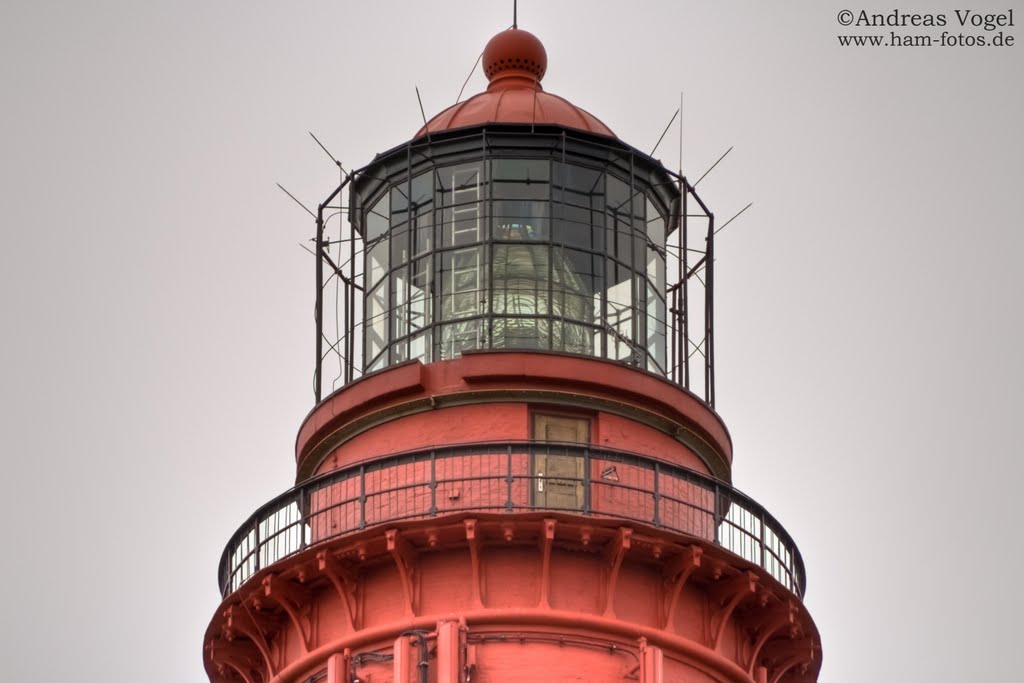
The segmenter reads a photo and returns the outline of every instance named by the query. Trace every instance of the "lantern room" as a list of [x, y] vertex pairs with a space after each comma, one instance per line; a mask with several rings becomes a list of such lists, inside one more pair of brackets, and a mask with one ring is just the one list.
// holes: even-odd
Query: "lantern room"
[[[489, 88], [427, 120], [411, 141], [380, 154], [367, 166], [344, 177], [340, 189], [320, 209], [319, 252], [326, 255], [318, 279], [317, 400], [361, 375], [409, 361], [432, 362], [456, 358], [470, 350], [531, 350], [582, 355], [617, 361], [662, 376], [714, 403], [712, 287], [713, 218], [686, 180], [649, 155], [620, 141], [604, 123], [584, 110], [541, 87], [548, 61], [542, 44], [531, 33], [515, 28], [497, 34], [481, 55]], [[324, 228], [331, 207], [348, 214], [333, 234]], [[329, 206], [346, 188], [348, 206]], [[341, 282], [333, 293], [328, 285], [335, 277]]]
[[666, 375], [665, 223], [679, 197], [674, 184], [648, 160], [628, 149], [559, 132], [521, 131], [509, 128], [451, 135], [414, 147], [404, 148], [378, 159], [354, 187], [356, 227], [365, 241], [364, 371], [372, 371], [409, 360], [432, 361], [450, 359], [474, 349], [537, 349], [611, 358]]

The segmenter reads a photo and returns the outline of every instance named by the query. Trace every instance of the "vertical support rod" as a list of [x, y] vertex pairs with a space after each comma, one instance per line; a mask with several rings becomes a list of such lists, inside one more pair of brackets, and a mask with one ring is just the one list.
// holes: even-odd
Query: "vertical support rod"
[[322, 398], [323, 322], [323, 252], [324, 235], [323, 204], [318, 206], [316, 222], [316, 289], [315, 300], [316, 356], [314, 380], [315, 403], [319, 404]]
[[507, 474], [506, 478], [507, 484], [507, 497], [505, 506], [506, 512], [511, 512], [513, 509], [513, 477], [512, 454], [512, 445], [507, 445]]
[[660, 473], [660, 464], [656, 461], [654, 464], [653, 500], [653, 524], [656, 526], [660, 526]]
[[583, 450], [583, 513], [588, 516], [591, 511], [591, 507], [592, 503], [591, 494], [592, 483], [591, 478], [591, 458], [590, 449], [585, 446]]
[[[547, 188], [548, 193], [546, 198], [549, 209], [549, 226], [547, 230], [547, 237], [548, 267], [546, 275], [547, 281], [545, 293], [549, 302], [555, 302], [554, 291], [554, 248], [553, 209], [554, 180], [549, 173]], [[548, 327], [547, 349], [555, 349], [554, 343], [555, 333], [555, 322], [553, 318]], [[558, 315], [560, 320], [558, 324], [563, 348], [565, 336], [564, 318], [559, 311], [557, 315], [553, 305], [549, 311], [552, 316]], [[536, 90], [533, 101], [536, 102]], [[548, 165], [549, 170], [553, 165]]]
[[353, 222], [354, 208], [354, 193], [350, 192], [348, 219], [349, 247], [349, 282], [346, 288], [347, 296], [345, 318], [346, 316], [346, 337], [344, 366], [346, 385], [354, 379], [355, 365], [355, 353], [356, 343], [355, 334], [358, 323], [355, 317], [356, 309], [355, 303], [357, 294], [355, 273], [356, 263], [356, 242]]
[[261, 546], [259, 528], [260, 525], [258, 516], [254, 523], [254, 570], [253, 574], [259, 572], [261, 568], [260, 564], [261, 550], [262, 550]]
[[629, 249], [630, 288], [631, 292], [630, 302], [633, 309], [630, 314], [631, 322], [631, 356], [632, 364], [639, 367], [645, 367], [646, 339], [642, 345], [643, 351], [638, 350], [641, 329], [640, 313], [643, 309], [642, 294], [645, 295], [645, 288], [638, 287], [638, 280], [635, 274], [638, 270], [638, 257], [636, 253], [636, 237], [637, 233], [636, 218], [637, 210], [634, 204], [636, 194], [635, 165], [635, 155], [630, 151], [629, 224], [630, 228]]
[[299, 546], [298, 551], [307, 548], [307, 525], [302, 518], [306, 517], [312, 523], [312, 509], [311, 499], [306, 497], [312, 493], [308, 491], [305, 484], [299, 488], [295, 503], [299, 513], [298, 518]]
[[[350, 194], [348, 205], [348, 283], [345, 287], [345, 343], [341, 345], [346, 357], [342, 358], [343, 376], [346, 384], [352, 381], [354, 372], [355, 332], [355, 229], [352, 223], [354, 212], [354, 201]], [[344, 240], [342, 227], [338, 227], [338, 241]], [[343, 226], [346, 222], [343, 217], [339, 217], [339, 225]], [[337, 204], [341, 204], [340, 197]]]
[[721, 545], [719, 529], [721, 522], [721, 517], [719, 512], [721, 503], [720, 496], [720, 489], [717, 483], [714, 485], [713, 496], [713, 509], [714, 543], [717, 545]]
[[690, 390], [689, 337], [688, 279], [687, 274], [689, 269], [688, 260], [688, 204], [689, 186], [684, 177], [680, 182], [680, 190], [682, 197], [681, 211], [679, 264], [681, 277], [682, 301], [682, 330], [680, 344], [680, 349], [683, 377], [683, 388]]
[[484, 295], [486, 301], [483, 319], [479, 321], [477, 335], [478, 345], [488, 349], [494, 347], [494, 322], [496, 317], [494, 302], [494, 269], [493, 265], [495, 256], [494, 236], [495, 224], [492, 184], [493, 180], [489, 157], [488, 158], [489, 144], [486, 129], [481, 133], [481, 163], [478, 180], [478, 185], [485, 194], [482, 198], [478, 192], [479, 208], [477, 212], [477, 228], [483, 230], [483, 254], [480, 262], [489, 264], [486, 269], [487, 285]]
[[[335, 338], [334, 342], [340, 356], [339, 369], [339, 377], [345, 385], [349, 382], [347, 367], [349, 363], [349, 357], [346, 351], [350, 310], [347, 306], [351, 287], [354, 281], [351, 277], [348, 284], [341, 282], [342, 291], [340, 295], [336, 294], [335, 299], [335, 323], [336, 329], [344, 329], [345, 338]], [[338, 262], [342, 264], [341, 251], [344, 240], [344, 226], [346, 218], [341, 211], [339, 215], [338, 244]], [[340, 194], [340, 189], [345, 183], [345, 173], [341, 163], [336, 161], [339, 171], [339, 191], [338, 204], [340, 209], [342, 202]], [[354, 256], [350, 251], [349, 255], [350, 261], [354, 260]], [[339, 322], [339, 316], [345, 319]], [[347, 220], [351, 221], [350, 213]], [[349, 232], [352, 233], [351, 226]]]
[[767, 569], [766, 558], [766, 545], [765, 522], [765, 512], [762, 510], [759, 516], [760, 524], [760, 566], [765, 569]]
[[360, 465], [360, 494], [359, 498], [360, 506], [360, 523], [359, 528], [362, 529], [366, 528], [366, 496], [365, 473], [365, 465]]
[[430, 455], [430, 487], [431, 495], [430, 516], [433, 517], [437, 515], [437, 507], [436, 492], [437, 488], [436, 469], [436, 454], [434, 450], [431, 450]]
[[706, 384], [705, 388], [706, 400], [713, 410], [715, 406], [714, 347], [714, 242], [714, 215], [709, 213], [706, 262], [706, 272], [707, 282], [705, 290], [706, 299], [705, 310], [706, 327], [705, 342], [706, 364]]

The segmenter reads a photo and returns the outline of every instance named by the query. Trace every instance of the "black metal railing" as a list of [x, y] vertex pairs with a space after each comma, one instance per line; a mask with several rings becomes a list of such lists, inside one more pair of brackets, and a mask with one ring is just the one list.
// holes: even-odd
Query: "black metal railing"
[[227, 597], [260, 570], [313, 545], [370, 527], [469, 511], [508, 513], [548, 510], [638, 522], [704, 539], [756, 564], [800, 597], [806, 590], [802, 558], [790, 535], [762, 506], [721, 480], [644, 455], [583, 445], [532, 442], [472, 443], [404, 453], [330, 472], [307, 481], [265, 504], [232, 536], [222, 556], [219, 577], [222, 594]]

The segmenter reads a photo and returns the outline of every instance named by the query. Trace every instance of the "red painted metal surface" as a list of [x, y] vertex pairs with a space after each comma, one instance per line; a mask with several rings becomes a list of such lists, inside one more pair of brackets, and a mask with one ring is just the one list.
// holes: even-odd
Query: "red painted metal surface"
[[489, 83], [488, 89], [439, 113], [417, 132], [416, 137], [448, 130], [494, 123], [513, 123], [543, 125], [557, 125], [611, 137], [616, 136], [606, 125], [593, 115], [563, 98], [545, 91], [540, 83], [547, 69], [547, 54], [541, 42], [532, 34], [524, 30], [513, 28], [498, 34], [491, 39], [485, 48], [482, 61]]
[[589, 357], [535, 352], [473, 352], [454, 360], [422, 365], [417, 362], [396, 366], [367, 376], [328, 397], [309, 414], [300, 429], [296, 442], [297, 480], [355, 462], [422, 447], [490, 440], [529, 439], [529, 406], [554, 408], [594, 417], [593, 444], [642, 453], [730, 480], [732, 453], [731, 439], [722, 419], [701, 400], [659, 376], [619, 363]]
[[623, 681], [640, 679], [704, 683], [723, 681], [751, 683], [762, 675], [758, 667], [788, 683], [814, 680], [819, 660], [815, 625], [787, 590], [746, 563], [704, 541], [649, 529], [629, 529], [603, 520], [557, 515], [484, 515], [457, 520], [401, 523], [393, 531], [370, 530], [297, 555], [282, 566], [266, 569], [225, 600], [207, 633], [211, 680], [225, 683], [235, 678], [221, 671], [245, 669], [252, 683], [302, 683], [332, 667], [337, 680], [353, 683], [351, 675], [337, 678], [342, 660], [353, 663], [358, 681], [417, 681], [420, 648], [417, 640], [400, 634], [417, 630], [428, 642], [428, 681]]

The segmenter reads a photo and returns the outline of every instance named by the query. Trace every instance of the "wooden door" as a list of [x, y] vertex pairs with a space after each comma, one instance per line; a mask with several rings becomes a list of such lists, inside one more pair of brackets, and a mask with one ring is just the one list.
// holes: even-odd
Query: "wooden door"
[[575, 449], [561, 448], [556, 443], [589, 443], [590, 433], [590, 419], [542, 414], [534, 414], [533, 419], [534, 441], [553, 442], [550, 446], [537, 445], [532, 461], [533, 487], [533, 505], [537, 508], [582, 510], [584, 499], [583, 477], [584, 473], [584, 461], [581, 453]]

